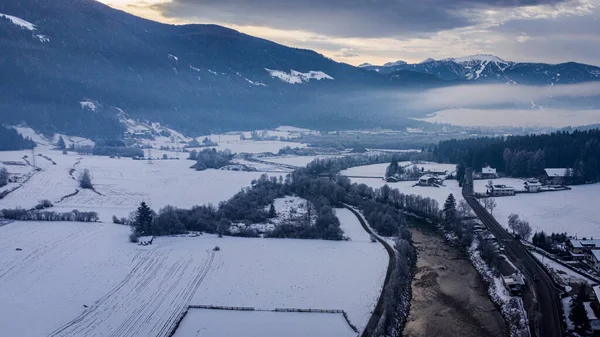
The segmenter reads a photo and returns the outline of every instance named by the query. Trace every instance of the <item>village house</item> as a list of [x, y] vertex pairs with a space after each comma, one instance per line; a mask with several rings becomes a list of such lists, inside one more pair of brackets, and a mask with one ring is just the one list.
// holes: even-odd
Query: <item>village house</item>
[[515, 188], [513, 187], [508, 186], [504, 185], [490, 185], [492, 186], [487, 186], [487, 194], [491, 196], [511, 196], [515, 195]]
[[592, 261], [592, 251], [600, 250], [600, 240], [596, 239], [570, 239], [567, 243], [570, 255], [574, 260], [583, 260]]
[[524, 183], [524, 187], [526, 191], [531, 193], [535, 193], [539, 192], [541, 188], [541, 184], [538, 180], [534, 178], [529, 178], [531, 179], [527, 179]]
[[481, 178], [484, 179], [493, 179], [498, 177], [497, 173], [495, 168], [493, 168], [488, 165], [482, 168]]
[[419, 178], [417, 185], [422, 186], [438, 186], [442, 184], [443, 182], [444, 181], [440, 178], [434, 175], [430, 174], [426, 174]]
[[572, 175], [572, 169], [564, 168], [544, 168], [547, 184], [552, 185], [564, 185], [569, 183], [569, 179]]

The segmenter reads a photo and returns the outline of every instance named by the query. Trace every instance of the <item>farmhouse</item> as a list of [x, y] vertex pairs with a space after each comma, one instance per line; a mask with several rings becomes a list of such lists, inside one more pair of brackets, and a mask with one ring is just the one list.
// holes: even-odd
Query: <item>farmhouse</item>
[[397, 178], [393, 176], [388, 176], [390, 177], [384, 177], [384, 179], [386, 182], [395, 183], [399, 181], [398, 178]]
[[600, 240], [596, 239], [581, 239], [583, 240], [575, 239], [570, 239], [567, 244], [571, 257], [575, 260], [583, 260], [585, 259], [591, 262], [592, 260], [592, 251], [600, 250]]
[[497, 178], [498, 176], [495, 168], [493, 168], [488, 165], [482, 168], [482, 172], [481, 177], [483, 179], [490, 179]]
[[490, 185], [492, 186], [488, 186], [487, 193], [488, 195], [495, 196], [511, 196], [515, 195], [515, 188], [513, 187], [508, 186], [504, 185]]
[[417, 185], [422, 186], [437, 186], [441, 184], [442, 184], [442, 179], [434, 175], [430, 174], [426, 174], [419, 178]]
[[529, 178], [531, 179], [527, 179], [524, 183], [524, 187], [526, 191], [531, 193], [535, 193], [539, 192], [541, 188], [541, 184], [538, 180], [534, 178]]
[[567, 184], [569, 179], [572, 175], [572, 169], [564, 168], [548, 168], [544, 169], [546, 177], [548, 184], [557, 185], [562, 185]]

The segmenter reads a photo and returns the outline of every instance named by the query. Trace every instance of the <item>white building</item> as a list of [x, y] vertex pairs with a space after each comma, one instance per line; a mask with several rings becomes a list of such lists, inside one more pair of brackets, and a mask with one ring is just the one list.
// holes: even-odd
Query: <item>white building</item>
[[531, 193], [535, 193], [540, 191], [541, 187], [541, 184], [537, 179], [533, 178], [529, 178], [531, 179], [527, 179], [524, 183], [524, 186], [525, 190]]
[[493, 178], [497, 178], [497, 174], [496, 169], [489, 166], [489, 165], [482, 167], [482, 178], [485, 179]]
[[488, 186], [488, 189], [487, 194], [493, 196], [511, 196], [515, 195], [515, 188], [513, 187], [508, 186], [504, 185], [491, 185], [493, 186]]

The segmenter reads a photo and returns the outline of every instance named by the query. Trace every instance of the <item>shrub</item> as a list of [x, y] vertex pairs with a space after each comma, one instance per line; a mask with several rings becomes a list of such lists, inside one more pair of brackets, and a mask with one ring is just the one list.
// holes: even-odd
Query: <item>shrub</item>
[[132, 243], [138, 243], [139, 241], [139, 240], [138, 236], [134, 233], [133, 232], [129, 234], [129, 241]]
[[50, 200], [46, 199], [42, 200], [40, 200], [38, 204], [35, 207], [36, 210], [41, 210], [46, 208], [50, 208], [54, 206], [53, 205]]
[[80, 175], [78, 179], [79, 183], [79, 186], [84, 189], [93, 189], [92, 179], [90, 171], [88, 169], [84, 169], [84, 170]]

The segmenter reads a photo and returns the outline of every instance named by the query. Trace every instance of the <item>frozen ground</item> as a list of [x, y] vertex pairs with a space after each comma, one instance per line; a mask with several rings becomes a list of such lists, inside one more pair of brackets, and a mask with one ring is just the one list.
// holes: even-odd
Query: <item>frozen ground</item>
[[[27, 183], [0, 201], [0, 208], [13, 208], [17, 207], [32, 208], [40, 199], [48, 199], [54, 203], [56, 210], [70, 210], [75, 209], [98, 212], [102, 221], [110, 221], [113, 214], [124, 218], [138, 206], [141, 201], [146, 201], [156, 210], [167, 205], [187, 208], [207, 203], [217, 203], [228, 199], [244, 187], [250, 186], [250, 182], [260, 176], [262, 172], [237, 172], [214, 170], [196, 171], [189, 168], [194, 162], [183, 159], [177, 160], [155, 160], [151, 165], [144, 161], [136, 161], [128, 158], [114, 159], [103, 156], [82, 156], [72, 153], [64, 155], [59, 151], [41, 148], [35, 152], [46, 155], [58, 164], [54, 165], [42, 157], [36, 157], [36, 164], [43, 169], [35, 173]], [[92, 175], [95, 188], [99, 194], [89, 190], [80, 190], [78, 194], [61, 200], [65, 196], [72, 194], [79, 188], [75, 179], [83, 169], [89, 169]], [[25, 155], [31, 156], [31, 151], [0, 152], [0, 161], [9, 160], [17, 160], [24, 162], [21, 158]], [[6, 166], [10, 173], [13, 169], [32, 171], [31, 167], [15, 166]], [[74, 168], [73, 176], [68, 173]]]
[[360, 234], [356, 228], [361, 228], [358, 220], [337, 209], [343, 230], [354, 240], [338, 242], [314, 240], [224, 238], [219, 243], [221, 250], [217, 256], [209, 275], [203, 282], [192, 303], [198, 305], [243, 306], [261, 309], [289, 308], [345, 310], [351, 322], [360, 330], [365, 327], [380, 293], [387, 266], [387, 254], [381, 244], [371, 243], [367, 235]]
[[[255, 140], [251, 139], [250, 132], [241, 132], [239, 133], [215, 134], [198, 137], [199, 141], [207, 137], [219, 145], [213, 148], [220, 150], [230, 149], [234, 153], [256, 153], [269, 152], [276, 153], [281, 149], [287, 146], [294, 148], [298, 147], [301, 148], [306, 147], [306, 144], [276, 140]], [[266, 135], [270, 137], [283, 137], [290, 136], [288, 132], [274, 131], [266, 131]], [[239, 139], [242, 133], [246, 139]]]
[[336, 157], [341, 157], [339, 156], [318, 155], [316, 156], [291, 156], [279, 157], [261, 158], [262, 160], [275, 163], [291, 165], [299, 167], [303, 167], [318, 158], [320, 159]]
[[[360, 329], [364, 328], [381, 290], [387, 264], [387, 255], [381, 245], [359, 240], [337, 242], [312, 240], [221, 238], [211, 235], [187, 238], [163, 237], [155, 239], [153, 245], [144, 247], [127, 242], [128, 226], [98, 223], [15, 222], [0, 228], [0, 300], [0, 325], [7, 336], [165, 336], [179, 314], [190, 304], [249, 306], [266, 309], [287, 308], [344, 310], [348, 313], [350, 321]], [[359, 226], [357, 220], [341, 215], [344, 228], [351, 234], [350, 226]], [[347, 329], [328, 316], [329, 321], [342, 336], [347, 336]], [[325, 329], [324, 317], [316, 314], [314, 324]], [[223, 325], [232, 324], [232, 317], [218, 323]], [[213, 253], [212, 247], [220, 246], [220, 252]], [[284, 321], [291, 316], [281, 316]]]
[[198, 309], [190, 309], [184, 320], [173, 337], [199, 337], [203, 336], [224, 337], [242, 336], [247, 337], [274, 337], [278, 336], [295, 337], [303, 337], [307, 336], [318, 337], [347, 337], [356, 336], [341, 314], [321, 313], [305, 313], [250, 311], [233, 311]]
[[129, 228], [113, 224], [16, 222], [0, 227], [0, 290], [0, 324], [4, 336], [164, 336], [181, 311], [185, 309], [199, 283], [209, 270], [214, 242], [176, 238], [158, 239], [152, 247], [143, 247], [127, 242]]
[[514, 212], [529, 222], [534, 232], [542, 230], [549, 234], [553, 232], [560, 233], [567, 232], [567, 234], [579, 237], [600, 237], [600, 220], [598, 216], [598, 208], [600, 204], [600, 183], [588, 185], [572, 186], [572, 190], [525, 194], [519, 194], [512, 196], [495, 198], [498, 207], [492, 212], [497, 221], [507, 227], [508, 221], [507, 217]]

